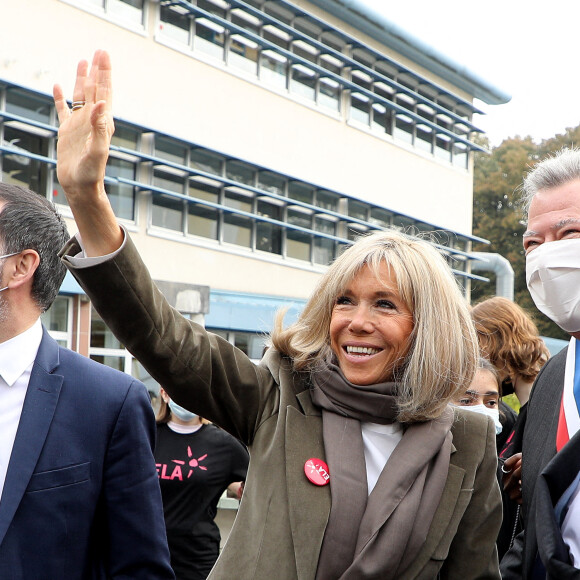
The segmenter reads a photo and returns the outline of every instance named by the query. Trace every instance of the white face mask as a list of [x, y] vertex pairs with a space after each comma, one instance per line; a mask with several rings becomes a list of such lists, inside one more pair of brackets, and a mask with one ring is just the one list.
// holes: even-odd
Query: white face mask
[[537, 308], [566, 332], [573, 333], [580, 331], [580, 239], [571, 239], [545, 243], [536, 248], [526, 256], [526, 280], [529, 291]]
[[503, 427], [499, 419], [499, 410], [486, 407], [484, 404], [479, 404], [477, 405], [465, 406], [461, 406], [462, 409], [489, 416], [493, 420], [495, 425], [496, 435], [500, 434], [503, 428]]
[[183, 421], [187, 422], [197, 417], [197, 415], [178, 405], [171, 399], [168, 404], [171, 411], [174, 415]]

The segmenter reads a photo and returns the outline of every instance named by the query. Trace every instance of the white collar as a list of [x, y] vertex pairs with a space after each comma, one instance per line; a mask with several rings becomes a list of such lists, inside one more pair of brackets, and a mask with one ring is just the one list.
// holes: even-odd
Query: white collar
[[0, 343], [0, 375], [9, 386], [12, 386], [28, 367], [34, 362], [42, 339], [43, 331], [40, 317], [30, 328], [18, 335], [4, 342]]

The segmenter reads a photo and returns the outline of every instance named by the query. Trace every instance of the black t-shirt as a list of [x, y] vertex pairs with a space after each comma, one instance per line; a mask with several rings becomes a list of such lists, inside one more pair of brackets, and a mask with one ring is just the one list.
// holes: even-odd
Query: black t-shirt
[[214, 521], [219, 499], [230, 483], [245, 480], [249, 458], [246, 448], [231, 435], [213, 425], [204, 425], [194, 433], [188, 434], [176, 433], [164, 424], [158, 424], [155, 457], [161, 490], [172, 565], [179, 580], [192, 580], [206, 577], [219, 554], [220, 532]]

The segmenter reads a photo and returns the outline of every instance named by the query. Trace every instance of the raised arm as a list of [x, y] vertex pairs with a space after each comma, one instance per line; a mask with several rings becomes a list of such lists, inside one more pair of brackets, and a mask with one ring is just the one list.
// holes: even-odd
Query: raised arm
[[73, 108], [69, 108], [60, 85], [55, 85], [53, 95], [60, 125], [57, 149], [57, 176], [63, 188], [81, 235], [86, 255], [90, 257], [106, 255], [118, 249], [122, 244], [123, 236], [106, 193], [104, 183], [105, 172], [114, 125], [112, 110], [112, 81], [110, 57], [106, 51], [96, 51], [89, 71], [88, 62], [83, 60], [78, 64], [73, 96]]

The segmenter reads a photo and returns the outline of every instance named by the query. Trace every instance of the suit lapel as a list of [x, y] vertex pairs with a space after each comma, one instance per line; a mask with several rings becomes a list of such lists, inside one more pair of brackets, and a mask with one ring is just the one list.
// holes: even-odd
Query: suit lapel
[[[573, 437], [548, 464], [537, 479], [532, 509], [535, 507], [535, 520], [536, 536], [538, 540], [538, 550], [545, 568], [550, 578], [575, 578], [578, 572], [571, 564], [569, 550], [562, 537], [561, 522], [563, 518], [563, 508], [567, 508], [572, 494], [578, 485], [577, 477], [580, 470], [580, 432], [577, 432]], [[563, 505], [558, 501], [563, 499]]]
[[37, 463], [46, 439], [47, 434], [53, 418], [63, 380], [62, 376], [51, 374], [58, 363], [58, 344], [44, 331], [43, 338], [33, 367], [10, 460], [0, 504], [0, 545], [21, 501]]
[[296, 560], [297, 576], [299, 580], [311, 580], [318, 563], [318, 557], [330, 511], [331, 499], [329, 486], [318, 486], [311, 483], [305, 475], [304, 466], [308, 459], [315, 458], [325, 460], [322, 429], [322, 419], [319, 412], [312, 405], [309, 393], [305, 392], [297, 396], [305, 411], [312, 414], [305, 415], [294, 407], [287, 407], [285, 448], [286, 460], [286, 479], [290, 522]]

